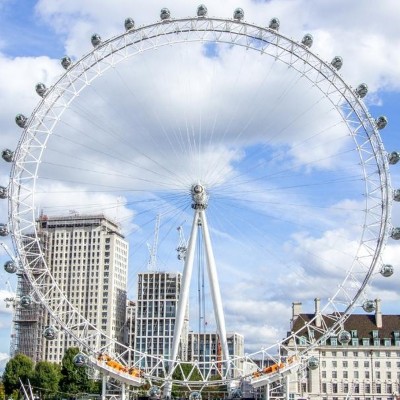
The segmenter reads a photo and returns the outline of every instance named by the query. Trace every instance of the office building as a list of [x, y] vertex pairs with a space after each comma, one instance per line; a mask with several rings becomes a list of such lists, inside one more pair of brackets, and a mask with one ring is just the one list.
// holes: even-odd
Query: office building
[[[344, 335], [333, 335], [322, 342], [319, 346], [312, 350], [312, 354], [318, 361], [318, 368], [313, 370], [309, 368], [303, 371], [296, 381], [291, 384], [289, 391], [293, 399], [300, 398], [324, 400], [343, 400], [351, 398], [353, 400], [395, 400], [400, 391], [400, 315], [383, 315], [381, 311], [381, 300], [375, 300], [375, 314], [356, 314], [350, 315], [343, 325], [342, 330], [349, 333]], [[314, 318], [319, 308], [319, 300], [315, 299], [315, 312], [310, 314], [303, 313], [301, 309], [301, 303], [293, 303], [293, 309], [291, 331], [301, 330], [297, 344], [301, 347], [302, 340], [306, 341], [310, 340], [307, 329], [301, 332], [302, 327]], [[323, 315], [312, 323], [321, 323], [329, 325], [333, 319], [327, 315]], [[346, 340], [340, 339], [346, 336]]]
[[[42, 248], [49, 268], [60, 289], [74, 307], [92, 324], [109, 336], [123, 343], [126, 318], [126, 298], [128, 255], [128, 245], [121, 233], [118, 225], [103, 215], [76, 215], [56, 217], [48, 217], [42, 214], [38, 221], [37, 230], [43, 244]], [[60, 332], [55, 339], [50, 341], [43, 341], [42, 354], [39, 358], [54, 362], [60, 362], [66, 349], [76, 345], [74, 339]], [[25, 336], [24, 332], [26, 321], [15, 320], [15, 330], [21, 338]], [[40, 321], [40, 326], [51, 325], [51, 316], [45, 312], [43, 318], [45, 322]], [[24, 352], [21, 340], [16, 342], [16, 352]], [[91, 347], [98, 347], [107, 343], [91, 343]], [[24, 290], [21, 284], [18, 295], [23, 295]], [[119, 351], [110, 347], [109, 352]], [[32, 336], [32, 346], [36, 346], [35, 342]], [[100, 340], [97, 336], [94, 340]]]
[[[176, 313], [182, 279], [182, 273], [176, 273], [147, 271], [149, 272], [138, 273], [137, 292], [136, 316], [135, 323], [135, 349], [143, 353], [146, 352], [149, 356], [147, 362], [147, 367], [153, 367], [158, 359], [152, 357], [161, 357], [168, 358], [171, 352], [176, 317]], [[187, 356], [188, 320], [189, 313], [186, 309], [186, 316], [182, 334], [179, 354], [181, 359], [185, 360]]]

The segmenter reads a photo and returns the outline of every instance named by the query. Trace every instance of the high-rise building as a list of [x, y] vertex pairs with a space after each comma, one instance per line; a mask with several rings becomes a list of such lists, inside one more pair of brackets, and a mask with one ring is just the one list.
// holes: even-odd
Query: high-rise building
[[[324, 400], [343, 400], [347, 399], [360, 400], [397, 400], [400, 390], [400, 315], [382, 315], [380, 300], [375, 300], [375, 315], [365, 314], [354, 314], [349, 316], [338, 333], [322, 341], [310, 354], [316, 361], [315, 367], [301, 371], [301, 376], [290, 385], [289, 391], [293, 399], [302, 398]], [[301, 309], [301, 303], [294, 303], [291, 327], [291, 331], [299, 331], [298, 346], [313, 339], [308, 337], [309, 331], [303, 327], [317, 315], [319, 310], [319, 299], [315, 299], [315, 313], [303, 313]], [[332, 324], [332, 319], [327, 315], [322, 315], [314, 320], [313, 324]]]
[[[48, 266], [59, 287], [74, 307], [92, 324], [109, 336], [123, 343], [126, 318], [126, 298], [128, 255], [128, 244], [122, 235], [119, 226], [103, 215], [76, 215], [57, 217], [49, 217], [42, 215], [38, 221], [38, 233], [43, 239], [47, 246], [43, 249]], [[76, 345], [74, 339], [64, 334], [59, 334], [53, 341], [44, 341], [42, 358], [54, 362], [60, 362], [67, 348]], [[16, 321], [16, 331], [20, 332], [24, 330], [23, 322]], [[46, 324], [49, 324], [50, 316], [46, 315]], [[99, 347], [100, 343], [91, 344]], [[113, 352], [119, 349], [109, 349]]]
[[[181, 285], [182, 277], [182, 273], [159, 272], [149, 271], [138, 274], [137, 298], [135, 328], [135, 349], [141, 352], [146, 352], [149, 356], [147, 362], [147, 366], [152, 367], [157, 360], [151, 356], [169, 358], [171, 350], [175, 324], [177, 306]], [[187, 311], [181, 339], [180, 354], [181, 359], [186, 359], [187, 347], [188, 325], [188, 309]]]
[[[217, 333], [213, 332], [201, 333], [190, 332], [188, 338], [188, 361], [197, 361], [200, 369], [203, 374], [206, 375], [210, 372], [213, 376], [223, 372], [223, 368], [225, 368], [222, 362], [222, 357], [221, 342]], [[239, 370], [243, 372], [243, 365], [238, 365], [244, 361], [239, 361], [239, 357], [244, 357], [244, 336], [237, 333], [227, 333], [227, 339], [229, 355], [236, 360], [235, 370], [233, 373], [235, 378], [239, 376], [238, 371]], [[217, 367], [211, 371], [207, 370], [213, 361]]]

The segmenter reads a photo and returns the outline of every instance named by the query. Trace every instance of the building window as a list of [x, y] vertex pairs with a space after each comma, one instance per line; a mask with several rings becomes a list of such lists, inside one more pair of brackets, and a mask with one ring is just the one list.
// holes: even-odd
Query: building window
[[347, 368], [348, 366], [348, 361], [346, 360], [347, 361], [343, 361], [343, 363], [342, 363], [344, 368]]
[[333, 368], [337, 368], [337, 361], [332, 361], [332, 366]]
[[359, 371], [354, 371], [354, 378], [357, 379], [359, 378]]
[[369, 368], [369, 361], [364, 361], [364, 368]]
[[378, 394], [382, 393], [381, 384], [376, 384], [376, 393], [380, 393]]
[[333, 379], [337, 379], [337, 371], [332, 371], [332, 377]]
[[333, 383], [332, 386], [332, 392], [334, 393], [338, 393], [338, 387], [337, 383]]
[[357, 338], [352, 338], [352, 346], [359, 346], [359, 339]]
[[322, 383], [322, 391], [323, 393], [327, 393], [327, 384], [326, 383]]
[[365, 378], [368, 379], [370, 378], [370, 372], [369, 371], [365, 371]]
[[380, 368], [380, 361], [375, 361], [375, 366], [376, 368]]
[[343, 371], [343, 377], [344, 379], [348, 379], [348, 371]]
[[357, 334], [357, 330], [351, 330], [351, 337], [354, 338], [358, 336]]
[[359, 364], [359, 362], [357, 361], [353, 361], [353, 366], [354, 368], [358, 368]]
[[379, 334], [378, 330], [373, 330], [372, 333], [373, 338], [378, 338], [378, 334]]
[[321, 372], [321, 376], [322, 378], [326, 378], [327, 375], [325, 370]]
[[363, 338], [362, 341], [362, 345], [365, 346], [369, 346], [370, 342], [370, 339], [368, 338]]
[[360, 389], [359, 384], [354, 384], [353, 389], [354, 389], [354, 393], [358, 393], [356, 394], [360, 393]]
[[336, 337], [332, 337], [331, 336], [330, 341], [331, 346], [337, 346], [337, 339]]
[[387, 338], [385, 338], [384, 341], [384, 346], [388, 347], [391, 346], [391, 339]]
[[376, 379], [380, 379], [381, 377], [380, 371], [376, 371], [375, 373]]

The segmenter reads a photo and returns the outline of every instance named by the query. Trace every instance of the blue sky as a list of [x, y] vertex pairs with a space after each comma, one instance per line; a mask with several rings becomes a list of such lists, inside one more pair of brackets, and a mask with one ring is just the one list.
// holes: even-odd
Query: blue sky
[[[344, 262], [350, 257], [357, 238], [362, 191], [355, 159], [336, 149], [341, 147], [342, 134], [336, 125], [338, 121], [311, 87], [284, 68], [268, 60], [221, 46], [193, 45], [149, 52], [98, 80], [66, 114], [57, 134], [49, 142], [40, 175], [37, 207], [48, 213], [58, 213], [96, 202], [96, 207], [108, 208], [115, 218], [120, 219], [131, 246], [129, 295], [135, 297], [135, 274], [145, 268], [148, 258], [147, 245], [152, 239], [156, 214], [161, 211], [159, 269], [179, 270], [183, 267], [176, 260], [177, 226], [182, 225], [187, 236], [190, 232], [191, 210], [187, 192], [193, 176], [198, 176], [210, 184], [209, 216], [221, 280], [228, 330], [243, 327], [247, 341], [255, 346], [275, 340], [288, 327], [291, 302], [301, 300], [311, 312], [314, 296], [329, 297], [325, 289], [338, 283]], [[0, 70], [2, 74], [3, 95], [0, 101], [0, 123], [4, 147], [15, 149], [20, 131], [12, 120], [19, 111], [29, 116], [39, 99], [34, 92], [34, 85], [41, 80], [49, 86], [63, 73], [58, 61], [65, 53], [76, 59], [91, 50], [90, 35], [96, 31], [106, 38], [122, 32], [124, 17], [133, 16], [139, 26], [158, 20], [161, 2], [142, 3], [122, 0], [110, 4], [91, 1], [11, 1], [0, 1]], [[309, 31], [314, 37], [313, 50], [328, 62], [336, 54], [344, 57], [343, 76], [353, 87], [365, 81], [371, 90], [365, 100], [372, 116], [386, 115], [390, 123], [381, 135], [387, 151], [399, 150], [400, 56], [395, 50], [400, 47], [400, 5], [397, 0], [383, 0], [377, 9], [373, 0], [356, 3], [298, 0], [258, 2], [248, 0], [241, 3], [247, 21], [265, 26], [272, 16], [281, 19], [281, 33], [299, 39]], [[395, 275], [391, 280], [379, 281], [371, 289], [371, 296], [381, 295], [384, 312], [398, 314], [399, 295]], [[9, 353], [10, 312], [0, 305], [2, 316], [0, 353]], [[168, 5], [174, 17], [194, 15], [197, 2], [181, 0]], [[237, 2], [220, 1], [208, 6], [210, 15], [230, 18]], [[195, 138], [185, 144], [178, 137], [200, 131], [204, 141], [197, 151], [203, 158], [192, 160], [191, 146], [199, 145]], [[400, 248], [391, 240], [384, 254], [385, 262], [396, 264]], [[170, 189], [170, 170], [177, 170], [175, 191], [158, 192], [153, 186], [160, 182]], [[3, 162], [0, 166], [0, 176], [6, 186], [10, 166]], [[394, 189], [400, 185], [397, 166], [391, 169]], [[163, 166], [162, 171], [140, 158], [139, 153]], [[400, 224], [398, 205], [394, 204], [393, 225]], [[0, 209], [2, 222], [7, 220], [7, 208], [4, 200]], [[141, 162], [142, 174], [126, 171]], [[75, 176], [72, 171], [68, 151], [74, 153]], [[67, 191], [77, 192], [74, 201], [61, 194]], [[8, 291], [6, 281], [9, 277], [3, 273], [1, 290]], [[136, 142], [126, 133], [131, 131], [138, 135]], [[89, 159], [94, 170], [84, 172]], [[207, 146], [211, 139], [217, 142], [215, 147]], [[81, 213], [98, 208], [80, 208]], [[100, 190], [100, 182], [108, 188]]]

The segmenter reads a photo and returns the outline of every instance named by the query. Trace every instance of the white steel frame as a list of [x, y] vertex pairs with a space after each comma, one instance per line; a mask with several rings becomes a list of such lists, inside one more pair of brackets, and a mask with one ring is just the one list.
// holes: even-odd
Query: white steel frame
[[[362, 303], [365, 289], [372, 275], [381, 264], [380, 255], [388, 237], [391, 203], [392, 199], [387, 157], [375, 121], [369, 113], [364, 103], [331, 65], [320, 58], [307, 47], [274, 30], [235, 20], [219, 18], [196, 17], [166, 20], [131, 30], [103, 42], [82, 58], [73, 64], [47, 92], [28, 119], [14, 156], [9, 189], [9, 222], [16, 250], [25, 271], [35, 290], [36, 301], [42, 302], [50, 312], [55, 325], [74, 337], [89, 354], [99, 369], [119, 380], [132, 385], [140, 385], [144, 378], [163, 383], [165, 378], [156, 377], [157, 368], [145, 370], [143, 377], [135, 377], [117, 372], [97, 360], [96, 356], [107, 351], [107, 347], [93, 349], [88, 344], [90, 339], [98, 335], [110, 343], [114, 341], [83, 318], [60, 289], [50, 273], [42, 253], [30, 254], [31, 243], [38, 240], [36, 229], [35, 187], [40, 162], [48, 141], [63, 113], [79, 94], [98, 77], [129, 57], [139, 56], [143, 52], [162, 46], [185, 42], [211, 42], [226, 43], [257, 51], [289, 66], [307, 79], [325, 95], [345, 122], [359, 152], [360, 164], [365, 180], [365, 210], [364, 229], [358, 252], [342, 283], [321, 313], [330, 314], [334, 321], [332, 329], [325, 326], [318, 328], [311, 322], [307, 329], [318, 331], [324, 338], [333, 331], [337, 331], [352, 309]], [[124, 352], [112, 356], [124, 363], [124, 359], [139, 360], [138, 365], [143, 365], [148, 355], [137, 353], [133, 357], [134, 350], [119, 343]], [[278, 355], [287, 342], [281, 342], [269, 348], [260, 350], [262, 357], [281, 362]], [[224, 347], [225, 371], [220, 384], [230, 380], [230, 371], [238, 364], [229, 359], [227, 351]], [[178, 369], [183, 362], [176, 360], [175, 349], [171, 360], [158, 360], [158, 366], [164, 368], [166, 364]], [[314, 342], [298, 350], [298, 355], [306, 355], [309, 350], [319, 343]], [[194, 219], [200, 218], [206, 227], [205, 211], [196, 209]], [[273, 374], [262, 381], [269, 382], [275, 380]], [[183, 382], [175, 382], [190, 387], [189, 378]], [[163, 376], [168, 376], [172, 385], [172, 370]], [[205, 386], [211, 376], [203, 376]], [[209, 369], [217, 368], [216, 362], [212, 362]], [[244, 358], [250, 363], [253, 355], [249, 355]], [[298, 333], [294, 332], [291, 338], [296, 339]], [[225, 328], [220, 326], [221, 335]], [[208, 232], [205, 226], [203, 232]]]

